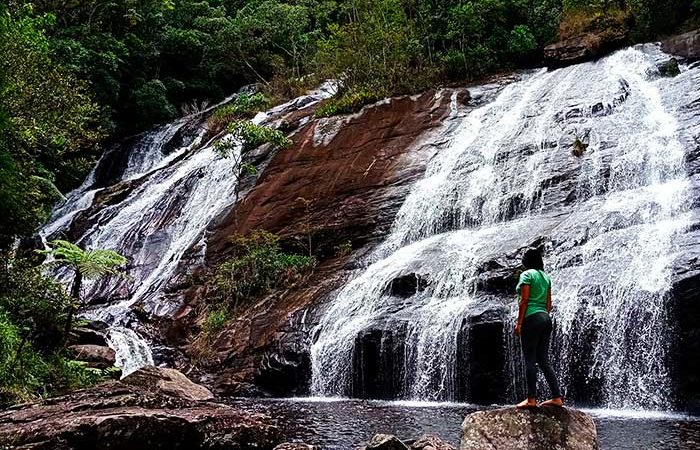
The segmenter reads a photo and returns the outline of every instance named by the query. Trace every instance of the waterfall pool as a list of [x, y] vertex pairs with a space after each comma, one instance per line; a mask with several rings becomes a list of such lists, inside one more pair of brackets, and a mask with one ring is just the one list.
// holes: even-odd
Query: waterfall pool
[[[485, 407], [461, 403], [445, 403], [317, 398], [267, 399], [231, 399], [228, 403], [245, 410], [265, 413], [276, 419], [287, 441], [301, 441], [320, 446], [324, 450], [353, 450], [358, 448], [376, 433], [392, 433], [405, 440], [417, 438], [421, 433], [436, 433], [444, 440], [458, 446], [460, 425], [465, 415]], [[687, 450], [700, 448], [700, 416], [650, 411], [590, 409], [582, 409], [595, 418], [601, 450], [643, 449], [648, 450]]]

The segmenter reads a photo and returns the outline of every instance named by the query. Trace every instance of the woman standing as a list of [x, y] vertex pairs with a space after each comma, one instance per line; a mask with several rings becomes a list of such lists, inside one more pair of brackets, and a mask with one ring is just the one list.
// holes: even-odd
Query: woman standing
[[543, 261], [540, 251], [535, 249], [528, 249], [523, 256], [522, 263], [526, 270], [521, 274], [516, 289], [520, 296], [518, 319], [515, 328], [515, 333], [520, 336], [526, 367], [527, 391], [527, 399], [516, 405], [519, 409], [537, 407], [536, 395], [537, 381], [537, 365], [542, 370], [551, 391], [552, 398], [544, 402], [539, 406], [562, 406], [563, 402], [556, 375], [550, 365], [548, 355], [552, 324], [549, 313], [552, 305], [551, 296], [551, 279], [544, 271]]

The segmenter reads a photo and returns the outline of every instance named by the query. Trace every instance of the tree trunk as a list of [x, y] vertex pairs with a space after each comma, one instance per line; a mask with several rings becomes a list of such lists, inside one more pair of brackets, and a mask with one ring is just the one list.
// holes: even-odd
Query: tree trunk
[[82, 275], [80, 271], [76, 270], [73, 282], [71, 288], [71, 296], [72, 300], [70, 305], [69, 305], [67, 314], [64, 335], [65, 333], [64, 339], [67, 343], [71, 331], [73, 318], [75, 312], [76, 306], [80, 304], [80, 292], [82, 281]]

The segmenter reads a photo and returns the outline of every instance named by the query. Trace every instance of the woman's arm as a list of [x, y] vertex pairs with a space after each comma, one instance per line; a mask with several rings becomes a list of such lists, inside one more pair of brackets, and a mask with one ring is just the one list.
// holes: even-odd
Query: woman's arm
[[528, 305], [530, 293], [530, 285], [521, 285], [521, 299], [519, 305], [519, 310], [518, 317], [515, 328], [515, 334], [520, 335], [521, 330], [526, 310]]
[[551, 287], [547, 292], [547, 298], [546, 309], [548, 313], [550, 313], [552, 308]]

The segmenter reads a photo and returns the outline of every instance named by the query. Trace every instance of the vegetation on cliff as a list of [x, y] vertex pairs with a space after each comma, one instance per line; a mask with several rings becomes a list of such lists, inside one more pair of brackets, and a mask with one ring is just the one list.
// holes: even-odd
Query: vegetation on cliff
[[[284, 252], [280, 246], [278, 235], [261, 230], [257, 230], [246, 236], [238, 235], [231, 238], [232, 250], [231, 257], [218, 265], [212, 273], [207, 276], [208, 291], [206, 296], [208, 303], [200, 339], [209, 340], [215, 336], [236, 312], [273, 291], [287, 288], [302, 280], [316, 264], [315, 257]], [[202, 342], [195, 342], [195, 347], [201, 347]]]

